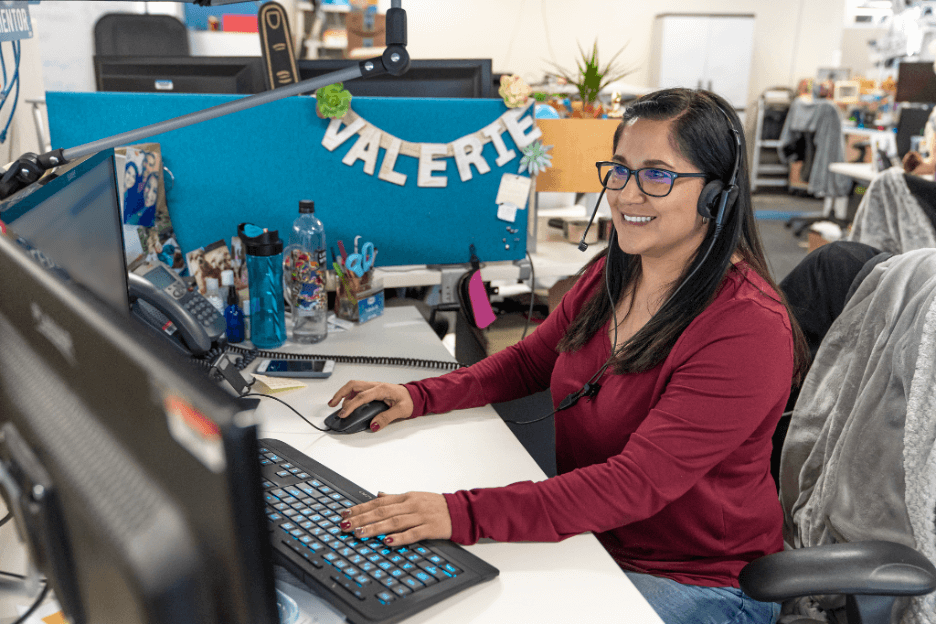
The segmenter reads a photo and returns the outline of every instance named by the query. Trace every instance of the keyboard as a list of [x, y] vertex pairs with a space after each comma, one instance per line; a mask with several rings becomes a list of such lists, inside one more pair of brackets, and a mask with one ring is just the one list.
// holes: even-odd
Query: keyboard
[[264, 439], [259, 442], [265, 504], [275, 559], [304, 582], [311, 590], [338, 610], [352, 623], [390, 623], [404, 619], [465, 589], [496, 577], [498, 570], [449, 540], [430, 540], [392, 549], [381, 542], [383, 537], [359, 538], [340, 529], [340, 511], [376, 497], [352, 482], [279, 440]]

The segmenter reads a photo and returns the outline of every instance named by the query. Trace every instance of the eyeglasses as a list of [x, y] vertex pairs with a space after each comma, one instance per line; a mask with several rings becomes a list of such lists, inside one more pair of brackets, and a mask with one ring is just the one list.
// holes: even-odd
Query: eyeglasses
[[600, 181], [606, 190], [620, 190], [624, 188], [629, 180], [632, 173], [636, 175], [638, 187], [646, 195], [654, 197], [665, 197], [671, 192], [674, 182], [677, 178], [684, 177], [707, 178], [707, 174], [699, 173], [679, 173], [664, 169], [650, 167], [633, 170], [619, 163], [599, 160], [596, 164]]

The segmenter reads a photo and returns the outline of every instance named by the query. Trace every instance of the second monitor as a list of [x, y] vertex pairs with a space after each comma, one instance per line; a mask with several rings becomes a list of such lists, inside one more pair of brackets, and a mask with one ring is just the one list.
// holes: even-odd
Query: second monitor
[[[448, 98], [490, 98], [492, 89], [492, 59], [414, 59], [406, 72], [400, 76], [385, 74], [344, 83], [344, 88], [354, 96], [373, 97]], [[357, 60], [339, 60], [318, 59], [297, 61], [300, 81], [358, 64]]]
[[[158, 57], [123, 56], [94, 56], [97, 91], [244, 94], [254, 94], [266, 90], [262, 57], [217, 57], [195, 56]], [[492, 98], [492, 59], [414, 59], [407, 72], [400, 76], [385, 74], [344, 83], [344, 87], [354, 96], [372, 97], [451, 98]], [[300, 80], [306, 80], [358, 64], [357, 60], [317, 59], [296, 61]]]
[[242, 94], [254, 94], [265, 90], [262, 59], [258, 57], [225, 57], [191, 56], [154, 57], [136, 56], [109, 56], [95, 55], [94, 62], [97, 91], [193, 93]]

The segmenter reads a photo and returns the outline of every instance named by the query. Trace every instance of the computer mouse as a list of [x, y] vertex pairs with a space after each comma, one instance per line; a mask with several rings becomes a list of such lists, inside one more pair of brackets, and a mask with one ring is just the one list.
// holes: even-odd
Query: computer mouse
[[343, 418], [338, 417], [340, 410], [336, 411], [327, 417], [324, 423], [333, 433], [349, 434], [361, 432], [369, 429], [371, 421], [376, 416], [390, 407], [382, 401], [376, 400], [360, 406], [351, 412], [347, 417]]

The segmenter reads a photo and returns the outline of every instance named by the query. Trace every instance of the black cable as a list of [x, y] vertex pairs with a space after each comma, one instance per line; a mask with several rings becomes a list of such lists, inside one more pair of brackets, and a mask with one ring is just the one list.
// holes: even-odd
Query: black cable
[[[616, 236], [612, 236], [609, 242], [605, 266], [605, 287], [612, 309], [612, 320], [614, 324], [613, 334], [612, 351], [610, 356], [598, 371], [577, 391], [569, 394], [561, 401], [558, 407], [548, 414], [530, 421], [516, 421], [504, 419], [509, 424], [526, 425], [539, 422], [573, 405], [584, 396], [594, 397], [601, 387], [595, 382], [602, 377], [607, 369], [618, 355], [622, 352], [627, 343], [617, 348], [618, 324], [616, 313], [616, 307], [612, 297], [609, 279], [609, 265], [611, 252], [616, 243]], [[701, 260], [691, 272], [658, 309], [657, 314], [695, 275], [707, 259], [712, 250], [720, 232], [720, 228], [716, 227], [716, 230]]]
[[0, 571], [0, 576], [5, 576], [10, 577], [21, 580], [25, 580], [27, 577], [19, 574], [5, 571]]
[[372, 365], [384, 365], [402, 367], [428, 368], [442, 370], [454, 370], [467, 366], [457, 362], [437, 360], [430, 360], [384, 356], [361, 356], [314, 354], [300, 354], [266, 350], [249, 349], [233, 345], [228, 345], [227, 350], [236, 354], [249, 354], [252, 360], [257, 357], [271, 359], [320, 360], [331, 360], [337, 363]]
[[0, 520], [0, 526], [4, 525], [11, 520], [13, 516], [12, 512], [10, 512]]
[[46, 583], [36, 600], [22, 616], [12, 624], [21, 624], [27, 620], [40, 605], [48, 594], [50, 587], [47, 581]]
[[321, 428], [315, 425], [297, 410], [289, 404], [278, 397], [271, 395], [261, 393], [249, 392], [236, 398], [245, 398], [255, 396], [269, 398], [273, 399], [281, 403], [290, 409], [312, 427], [317, 430], [324, 433], [329, 433], [330, 430]]
[[531, 255], [527, 250], [526, 255], [529, 261], [531, 270], [530, 287], [531, 296], [529, 309], [521, 338], [522, 341], [526, 336], [530, 325], [534, 307], [535, 299], [535, 271]]

